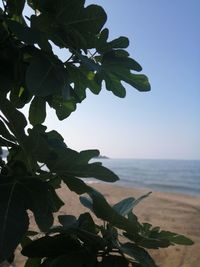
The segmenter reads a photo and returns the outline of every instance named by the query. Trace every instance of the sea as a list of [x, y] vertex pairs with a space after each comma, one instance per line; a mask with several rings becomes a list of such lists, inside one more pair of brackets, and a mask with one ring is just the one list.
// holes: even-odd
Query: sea
[[[97, 159], [94, 161], [101, 161], [103, 165], [111, 170], [117, 174], [120, 180], [115, 183], [116, 185], [125, 186], [123, 187], [144, 188], [149, 189], [153, 191], [166, 192], [180, 193], [193, 196], [200, 196], [200, 160], [183, 160], [143, 159]], [[93, 183], [97, 182], [97, 180], [92, 180], [89, 182]]]
[[[125, 159], [97, 158], [92, 160], [92, 162], [101, 162], [103, 166], [108, 168], [118, 175], [119, 179], [115, 184], [120, 186], [127, 187], [148, 189], [154, 191], [179, 193], [194, 196], [200, 197], [200, 160], [180, 160], [148, 159]], [[83, 180], [89, 183], [103, 183], [101, 181], [89, 178]], [[3, 156], [6, 156], [6, 151], [4, 151]]]

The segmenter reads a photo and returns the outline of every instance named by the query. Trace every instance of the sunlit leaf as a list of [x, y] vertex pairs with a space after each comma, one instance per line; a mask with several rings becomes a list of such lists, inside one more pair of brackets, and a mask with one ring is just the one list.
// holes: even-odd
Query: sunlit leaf
[[30, 122], [33, 126], [37, 124], [42, 124], [44, 121], [46, 117], [46, 102], [43, 98], [35, 97], [34, 98], [31, 103], [29, 110], [29, 120]]

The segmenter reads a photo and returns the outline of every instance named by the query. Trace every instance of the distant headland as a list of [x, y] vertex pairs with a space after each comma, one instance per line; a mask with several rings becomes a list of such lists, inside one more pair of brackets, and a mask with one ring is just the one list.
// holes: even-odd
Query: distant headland
[[100, 155], [96, 157], [93, 158], [100, 159], [108, 159], [110, 158], [104, 155]]

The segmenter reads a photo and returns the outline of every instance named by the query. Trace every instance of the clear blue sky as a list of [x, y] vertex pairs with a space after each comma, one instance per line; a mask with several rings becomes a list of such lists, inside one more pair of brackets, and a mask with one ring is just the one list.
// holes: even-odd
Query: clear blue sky
[[130, 41], [129, 51], [132, 57], [138, 61], [143, 67], [143, 72], [148, 76], [151, 83], [152, 90], [147, 93], [141, 93], [127, 85], [127, 98], [119, 99], [104, 89], [99, 96], [92, 95], [88, 90], [87, 98], [68, 119], [62, 122], [58, 121], [54, 115], [50, 113], [47, 120], [49, 127], [61, 132], [68, 146], [79, 151], [85, 149], [98, 148], [102, 154], [115, 158], [152, 158], [183, 159], [200, 159], [200, 41], [200, 19], [199, 15], [200, 5], [200, 0], [172, 0], [168, 1], [156, 0], [117, 0], [113, 1], [103, 0], [89, 0], [86, 4], [95, 3], [103, 6], [109, 17], [106, 25], [110, 30], [110, 39], [123, 35], [128, 37]]
[[122, 35], [129, 37], [130, 43], [129, 51], [133, 58], [139, 61], [143, 67], [143, 72], [148, 75], [152, 88], [151, 92], [141, 93], [127, 85], [127, 96], [124, 100], [113, 96], [111, 92], [103, 90], [99, 97], [88, 92], [88, 97], [68, 119], [61, 123], [53, 119], [51, 115], [48, 121], [51, 126], [62, 132], [66, 142], [70, 147], [79, 150], [90, 148], [99, 148], [102, 154], [117, 158], [157, 158], [180, 159], [200, 159], [200, 37], [200, 19], [199, 15], [200, 5], [200, 0], [177, 0], [165, 1], [151, 0], [101, 1], [93, 0], [86, 3], [97, 3], [104, 7], [108, 15], [107, 25], [110, 30], [110, 37], [113, 38]]

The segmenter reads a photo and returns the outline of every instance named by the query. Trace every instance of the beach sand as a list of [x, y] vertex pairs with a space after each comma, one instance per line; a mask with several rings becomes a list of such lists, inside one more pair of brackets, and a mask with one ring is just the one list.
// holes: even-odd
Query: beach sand
[[[162, 230], [167, 230], [185, 235], [193, 240], [195, 244], [191, 246], [172, 246], [168, 248], [156, 250], [148, 250], [155, 260], [158, 266], [163, 267], [200, 267], [200, 198], [178, 194], [170, 193], [165, 193], [153, 192], [150, 196], [142, 201], [135, 209], [135, 212], [141, 222], [145, 222], [153, 224], [153, 226], [160, 226]], [[105, 184], [93, 184], [92, 186], [94, 187], [104, 195], [110, 204], [114, 204], [124, 198], [132, 196], [136, 198], [150, 190], [146, 189], [139, 190], [139, 189], [128, 188]], [[72, 214], [78, 216], [80, 213], [89, 211], [80, 204], [78, 196], [74, 193], [68, 190], [66, 186], [65, 186], [57, 191], [66, 204], [60, 209], [59, 214]], [[17, 256], [15, 260], [16, 265], [20, 267], [23, 266], [24, 258]]]

